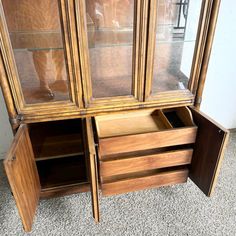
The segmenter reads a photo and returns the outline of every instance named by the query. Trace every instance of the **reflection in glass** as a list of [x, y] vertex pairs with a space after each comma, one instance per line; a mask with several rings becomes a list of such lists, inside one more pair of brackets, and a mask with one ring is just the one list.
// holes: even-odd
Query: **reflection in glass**
[[97, 98], [118, 96], [131, 95], [132, 81], [132, 63], [133, 41], [134, 2], [134, 0], [86, 0], [87, 31], [88, 36], [90, 63], [92, 82], [93, 97]]
[[26, 103], [31, 104], [45, 102], [69, 100], [68, 83], [65, 62], [64, 48], [63, 48], [61, 28], [58, 4], [57, 0], [4, 0], [2, 1], [8, 28], [15, 58], [15, 60], [24, 97]]
[[165, 91], [178, 90], [186, 89], [189, 81], [195, 44], [198, 24], [202, 0], [158, 0], [157, 7], [157, 18], [156, 41], [156, 45], [154, 57], [154, 76], [152, 90], [153, 93]]

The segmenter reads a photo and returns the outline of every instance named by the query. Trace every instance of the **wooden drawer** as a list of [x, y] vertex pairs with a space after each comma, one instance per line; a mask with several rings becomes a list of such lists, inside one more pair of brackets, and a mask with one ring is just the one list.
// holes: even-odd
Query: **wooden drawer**
[[102, 187], [102, 192], [104, 196], [119, 194], [146, 189], [153, 188], [181, 183], [183, 183], [187, 181], [188, 175], [188, 169], [186, 168], [181, 168], [183, 169], [169, 170], [161, 171], [161, 170], [145, 172], [138, 173], [138, 174], [119, 177], [108, 178], [103, 182]]
[[99, 147], [99, 161], [100, 177], [102, 192], [105, 195], [115, 194], [172, 184], [185, 182], [188, 175], [188, 169], [186, 166], [191, 164], [193, 152], [193, 144], [195, 143], [197, 131], [197, 126], [194, 124], [190, 110], [186, 107], [162, 110], [150, 110], [112, 115], [95, 117]]
[[190, 149], [176, 150], [157, 153], [152, 154], [148, 154], [141, 156], [133, 154], [128, 157], [121, 157], [100, 161], [100, 174], [101, 178], [103, 178], [115, 175], [120, 175], [129, 173], [145, 171], [150, 170], [170, 167], [177, 166], [186, 165], [190, 164], [192, 159], [193, 149], [189, 148]]
[[189, 144], [193, 144], [195, 141], [197, 132], [197, 128], [192, 119], [191, 113], [187, 107], [165, 110], [148, 110], [119, 114], [95, 117], [98, 137], [100, 158], [102, 159], [108, 156], [124, 153], [134, 152], [153, 149]]

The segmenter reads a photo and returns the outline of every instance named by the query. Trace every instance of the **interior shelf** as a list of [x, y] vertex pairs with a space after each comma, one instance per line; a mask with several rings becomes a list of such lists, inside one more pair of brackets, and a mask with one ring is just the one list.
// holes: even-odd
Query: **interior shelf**
[[30, 135], [34, 153], [37, 162], [38, 161], [49, 159], [53, 159], [73, 156], [83, 155], [84, 153], [83, 143], [82, 141], [81, 120], [77, 119], [76, 120], [64, 121], [59, 121], [40, 123], [30, 124]]
[[63, 157], [65, 158], [47, 160], [41, 161], [36, 163], [37, 165], [42, 191], [48, 190], [54, 188], [71, 185], [76, 184], [84, 184], [88, 182], [86, 170], [86, 166], [84, 154], [79, 156], [69, 157]]

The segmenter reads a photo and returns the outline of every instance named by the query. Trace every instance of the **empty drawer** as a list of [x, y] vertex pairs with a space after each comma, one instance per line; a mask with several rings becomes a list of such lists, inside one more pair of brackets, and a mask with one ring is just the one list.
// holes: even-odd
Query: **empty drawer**
[[168, 110], [146, 110], [134, 112], [135, 111], [120, 114], [101, 116], [97, 116], [95, 119], [98, 137], [100, 160], [110, 155], [153, 149], [187, 144], [191, 144], [195, 142], [197, 132], [197, 128], [193, 122], [191, 113], [187, 107], [182, 107]]

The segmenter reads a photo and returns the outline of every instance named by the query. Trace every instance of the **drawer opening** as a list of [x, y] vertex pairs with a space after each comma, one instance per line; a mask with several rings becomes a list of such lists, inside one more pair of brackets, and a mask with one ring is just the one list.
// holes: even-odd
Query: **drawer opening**
[[73, 119], [75, 120], [70, 120], [56, 121], [37, 123], [29, 125], [29, 132], [36, 161], [59, 158], [74, 156], [83, 155], [84, 151], [82, 139], [82, 126], [81, 119]]
[[99, 116], [95, 117], [96, 126], [98, 138], [103, 138], [116, 137], [126, 135], [131, 135], [147, 133], [160, 131], [173, 128], [161, 110], [145, 110], [143, 111], [133, 111], [132, 113], [128, 112], [127, 113], [111, 115]]
[[48, 190], [59, 187], [66, 186], [70, 186], [74, 185], [85, 184], [88, 182], [86, 170], [86, 163], [84, 155], [79, 155], [77, 156], [60, 158], [58, 159], [51, 159], [39, 161], [36, 162], [37, 167], [39, 175], [41, 186], [42, 191]]
[[166, 112], [164, 113], [171, 125], [176, 128], [183, 127], [184, 127], [184, 123], [182, 121], [178, 116], [176, 111], [168, 111], [170, 112]]
[[95, 117], [98, 139], [116, 137], [127, 135], [132, 135], [149, 133], [171, 129], [176, 128], [186, 127], [190, 127], [195, 126], [192, 117], [190, 110], [186, 107], [182, 107], [178, 108], [161, 110], [147, 110], [127, 112], [126, 113], [100, 116]]
[[163, 113], [166, 118], [173, 128], [177, 128], [186, 127], [196, 126], [193, 120], [193, 118], [190, 110], [186, 107], [178, 107], [180, 108], [166, 109], [162, 110]]

